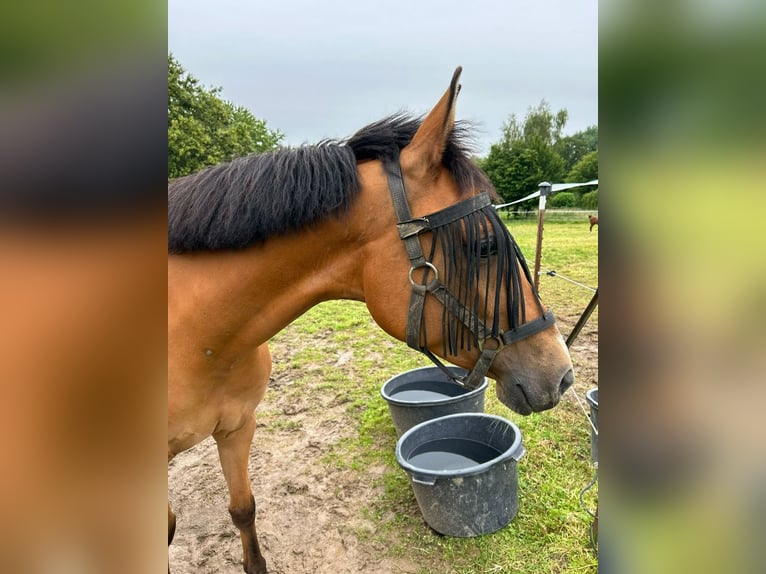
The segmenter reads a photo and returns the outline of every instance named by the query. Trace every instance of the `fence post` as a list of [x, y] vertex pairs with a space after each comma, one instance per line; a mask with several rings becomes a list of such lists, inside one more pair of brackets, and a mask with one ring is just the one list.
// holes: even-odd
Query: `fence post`
[[598, 288], [596, 291], [575, 325], [572, 331], [565, 342], [568, 349], [572, 344], [585, 324], [597, 305], [598, 301]]
[[538, 220], [537, 237], [533, 278], [535, 290], [539, 290], [539, 280], [543, 231], [543, 222], [546, 205], [546, 197], [551, 193], [552, 185], [548, 182], [540, 182], [539, 187], [540, 194], [539, 197]]

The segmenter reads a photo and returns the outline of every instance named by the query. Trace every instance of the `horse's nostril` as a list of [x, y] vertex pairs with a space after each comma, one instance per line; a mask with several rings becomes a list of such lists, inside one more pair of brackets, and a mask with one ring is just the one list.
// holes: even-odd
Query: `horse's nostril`
[[574, 382], [574, 374], [572, 369], [569, 369], [560, 382], [559, 391], [561, 397], [564, 394]]

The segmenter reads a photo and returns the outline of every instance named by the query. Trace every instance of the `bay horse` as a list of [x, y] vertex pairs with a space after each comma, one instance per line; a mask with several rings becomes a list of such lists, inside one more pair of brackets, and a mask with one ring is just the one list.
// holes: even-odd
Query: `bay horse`
[[590, 229], [588, 230], [592, 232], [593, 227], [598, 224], [599, 218], [598, 220], [598, 215], [589, 215]]
[[[472, 371], [459, 383], [474, 387], [486, 374], [497, 381], [496, 393], [503, 404], [522, 415], [554, 407], [574, 379], [571, 360], [552, 313], [543, 307], [520, 249], [490, 203], [499, 199], [487, 178], [468, 156], [466, 128], [454, 119], [460, 67], [443, 96], [424, 119], [398, 114], [364, 127], [348, 139], [245, 157], [169, 182], [168, 197], [168, 459], [213, 435], [230, 495], [229, 513], [242, 538], [244, 571], [250, 574], [266, 574], [266, 563], [259, 548], [255, 525], [255, 506], [248, 475], [248, 457], [256, 424], [254, 412], [264, 395], [272, 366], [267, 341], [294, 319], [323, 300], [342, 299], [364, 301], [379, 327], [441, 364], [440, 357]], [[171, 543], [176, 519], [168, 503], [168, 538]]]

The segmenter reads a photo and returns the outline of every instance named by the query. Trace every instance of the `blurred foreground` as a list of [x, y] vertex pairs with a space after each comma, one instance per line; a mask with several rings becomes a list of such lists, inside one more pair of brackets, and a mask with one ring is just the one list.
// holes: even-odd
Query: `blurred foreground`
[[752, 72], [763, 67], [765, 11], [760, 2], [641, 3], [602, 4], [601, 57], [602, 194], [600, 235], [601, 259], [601, 344], [600, 441], [601, 458], [600, 571], [609, 573], [762, 572], [766, 566], [763, 545], [766, 535], [766, 448], [762, 439], [766, 364], [766, 265], [761, 246], [766, 214], [764, 140], [763, 75]]
[[3, 7], [0, 111], [0, 419], [0, 571], [11, 573], [162, 572], [166, 566], [165, 482], [166, 338], [166, 61], [163, 21], [146, 11], [147, 3], [33, 2]]

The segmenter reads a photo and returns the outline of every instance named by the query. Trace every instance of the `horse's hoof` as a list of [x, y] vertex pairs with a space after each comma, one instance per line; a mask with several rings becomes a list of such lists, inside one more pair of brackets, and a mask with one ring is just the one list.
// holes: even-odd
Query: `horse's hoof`
[[265, 559], [261, 558], [260, 559], [250, 564], [244, 564], [243, 567], [246, 574], [268, 574], [268, 572]]

